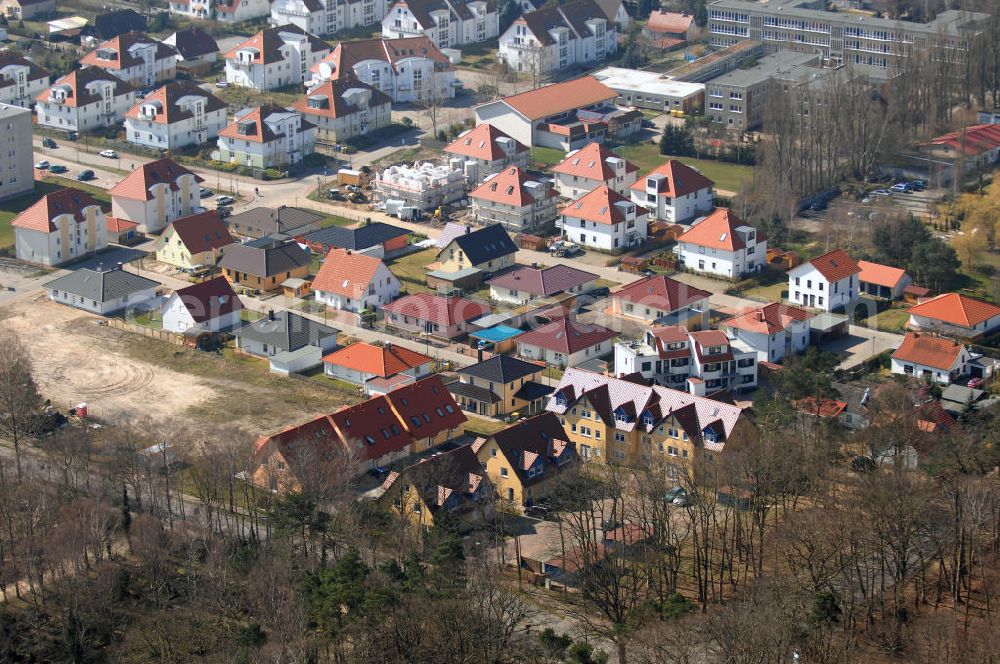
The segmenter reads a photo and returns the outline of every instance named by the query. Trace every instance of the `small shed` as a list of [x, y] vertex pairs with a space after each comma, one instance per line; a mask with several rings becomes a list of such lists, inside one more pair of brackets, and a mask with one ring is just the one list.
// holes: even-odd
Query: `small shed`
[[536, 251], [547, 251], [548, 243], [545, 238], [535, 235], [525, 234], [521, 234], [516, 237], [516, 242], [521, 249]]
[[912, 304], [918, 304], [923, 299], [930, 297], [932, 293], [931, 289], [913, 284], [911, 284], [903, 289], [903, 301]]
[[493, 354], [502, 354], [510, 352], [514, 350], [516, 337], [522, 334], [522, 330], [502, 324], [490, 328], [471, 333], [470, 336], [474, 341], [483, 341], [491, 344], [490, 349]]
[[822, 312], [810, 319], [810, 344], [819, 346], [833, 339], [848, 335], [850, 319], [847, 315], [828, 312]]
[[621, 259], [620, 264], [620, 269], [625, 272], [637, 274], [642, 272], [645, 268], [647, 264], [647, 260], [639, 257], [626, 256]]
[[289, 278], [281, 283], [284, 296], [289, 298], [304, 297], [308, 295], [311, 291], [312, 281], [301, 278]]

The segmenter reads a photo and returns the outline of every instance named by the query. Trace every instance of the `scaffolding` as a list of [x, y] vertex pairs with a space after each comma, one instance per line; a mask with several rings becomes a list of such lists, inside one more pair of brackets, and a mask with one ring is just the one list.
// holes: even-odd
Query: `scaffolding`
[[[465, 192], [462, 160], [455, 159], [446, 164], [436, 164], [429, 162], [414, 163], [412, 166], [402, 165], [391, 166], [377, 176], [374, 189], [377, 201], [382, 202], [392, 199], [405, 201], [406, 205], [429, 210], [463, 199]], [[451, 162], [458, 162], [457, 166]]]

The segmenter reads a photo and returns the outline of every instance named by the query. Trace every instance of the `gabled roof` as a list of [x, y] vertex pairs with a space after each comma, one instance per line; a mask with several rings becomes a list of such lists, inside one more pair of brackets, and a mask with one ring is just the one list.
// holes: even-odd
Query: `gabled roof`
[[120, 80], [114, 75], [99, 68], [86, 68], [75, 70], [60, 78], [48, 89], [36, 95], [36, 101], [43, 102], [48, 102], [52, 90], [58, 87], [62, 87], [67, 90], [66, 99], [59, 104], [69, 107], [81, 107], [102, 101], [102, 97], [98, 94], [90, 92], [88, 85], [95, 82], [102, 81], [113, 85], [113, 97], [122, 96], [134, 91], [133, 87], [126, 82]]
[[[575, 450], [557, 416], [550, 412], [545, 412], [534, 416], [523, 419], [493, 434], [490, 438], [510, 464], [523, 486], [536, 483], [548, 476], [546, 473], [529, 476], [528, 471], [534, 463], [540, 459], [544, 462], [553, 462], [561, 459], [564, 454], [574, 455]], [[548, 471], [553, 466], [546, 466]], [[481, 449], [481, 445], [476, 450]]]
[[894, 288], [906, 277], [906, 271], [903, 269], [881, 264], [871, 262], [863, 260], [857, 262], [860, 269], [860, 273], [858, 278], [860, 282], [868, 283], [890, 288]]
[[508, 288], [542, 296], [555, 295], [586, 284], [597, 279], [598, 275], [575, 268], [561, 264], [545, 268], [521, 267], [494, 278], [487, 282], [490, 286]]
[[92, 300], [103, 303], [119, 299], [131, 294], [158, 287], [160, 283], [120, 269], [101, 269], [81, 268], [71, 273], [44, 284], [44, 288], [67, 292], [87, 300]]
[[171, 41], [183, 59], [188, 60], [219, 52], [218, 44], [212, 36], [200, 27], [190, 27], [176, 32], [166, 39]]
[[74, 188], [64, 188], [44, 196], [31, 206], [19, 214], [10, 224], [14, 227], [48, 233], [56, 231], [56, 227], [52, 220], [61, 215], [71, 215], [76, 222], [83, 222], [86, 218], [84, 212], [85, 208], [101, 205], [88, 194]]
[[457, 235], [453, 240], [464, 253], [469, 262], [473, 265], [477, 265], [509, 255], [517, 252], [517, 247], [501, 224], [493, 224], [473, 231], [468, 225], [464, 234]]
[[383, 263], [379, 258], [341, 249], [334, 249], [329, 252], [314, 279], [312, 287], [314, 291], [321, 291], [335, 294], [351, 298], [361, 298], [375, 277]]
[[446, 296], [427, 293], [415, 293], [403, 297], [384, 306], [383, 310], [403, 316], [407, 316], [424, 321], [429, 321], [445, 326], [451, 326], [461, 322], [469, 321], [491, 313], [490, 308], [483, 304], [455, 296]]
[[414, 443], [413, 437], [393, 411], [386, 395], [380, 395], [353, 406], [344, 408], [328, 416], [346, 447], [356, 449], [365, 460], [377, 460], [387, 454], [403, 450]]
[[197, 183], [204, 182], [202, 178], [170, 158], [166, 157], [158, 160], [142, 164], [118, 182], [108, 192], [113, 197], [120, 197], [134, 200], [149, 201], [154, 199], [151, 188], [159, 184], [168, 184], [170, 191], [179, 191], [178, 179], [185, 175], [193, 175]]
[[471, 376], [496, 383], [509, 383], [525, 377], [533, 375], [543, 370], [546, 366], [507, 355], [496, 355], [490, 358], [458, 370], [459, 374]]
[[[193, 112], [183, 107], [178, 103], [183, 99], [189, 97], [201, 97], [204, 101], [204, 112], [209, 113], [227, 108], [226, 104], [191, 81], [174, 81], [169, 82], [141, 100], [126, 112], [126, 118], [151, 122], [161, 124], [172, 124], [194, 117]], [[158, 109], [153, 117], [140, 116], [140, 110], [145, 106], [154, 106]]]
[[524, 13], [516, 22], [525, 24], [528, 29], [544, 47], [556, 43], [549, 31], [559, 28], [565, 28], [571, 31], [570, 40], [588, 36], [590, 31], [586, 24], [587, 21], [596, 18], [603, 18], [612, 23], [616, 20], [614, 15], [609, 15], [610, 7], [606, 9], [599, 3], [592, 0], [573, 0], [562, 5], [549, 5], [536, 10]]
[[509, 167], [496, 174], [489, 177], [480, 185], [469, 194], [472, 199], [517, 207], [523, 207], [530, 206], [543, 199], [556, 197], [555, 191], [541, 182], [532, 178], [521, 167]]
[[100, 38], [109, 39], [131, 31], [144, 32], [147, 28], [146, 19], [133, 9], [121, 9], [98, 14], [94, 20], [95, 31]]
[[267, 344], [280, 351], [293, 352], [309, 345], [319, 345], [320, 340], [337, 335], [339, 330], [315, 321], [290, 311], [278, 311], [244, 326], [237, 332], [237, 336]]
[[[742, 228], [754, 230], [727, 208], [717, 208], [703, 220], [695, 224], [687, 231], [677, 238], [677, 243], [686, 243], [701, 247], [710, 248], [730, 252], [734, 252], [746, 248], [746, 244], [737, 229]], [[767, 239], [758, 233], [755, 241], [760, 242]]]
[[298, 132], [304, 132], [315, 127], [304, 119], [295, 111], [291, 111], [276, 104], [265, 104], [265, 105], [240, 112], [234, 115], [234, 121], [218, 132], [221, 137], [264, 144], [288, 138], [284, 133], [276, 133], [271, 124], [282, 119], [286, 119], [290, 116], [299, 116], [299, 123]]
[[[127, 69], [142, 64], [143, 60], [129, 51], [137, 45], [147, 45], [155, 47], [155, 59], [160, 60], [176, 57], [177, 51], [172, 47], [154, 39], [142, 33], [132, 31], [112, 38], [100, 44], [97, 48], [83, 56], [80, 60], [80, 64], [111, 70], [118, 70]], [[106, 54], [113, 57], [107, 58], [97, 58], [98, 53]]]
[[614, 338], [618, 334], [607, 328], [594, 324], [588, 324], [573, 320], [567, 317], [558, 319], [529, 331], [517, 337], [516, 341], [519, 346], [533, 346], [561, 353], [567, 355], [586, 349]]
[[332, 248], [340, 248], [355, 251], [360, 251], [384, 244], [396, 238], [411, 234], [409, 230], [381, 222], [376, 221], [353, 228], [334, 225], [312, 231], [302, 236], [306, 243]]
[[893, 354], [893, 359], [931, 367], [947, 371], [954, 369], [964, 349], [963, 345], [947, 338], [918, 333], [910, 332], [904, 338], [903, 342]]
[[568, 204], [560, 210], [560, 214], [569, 217], [582, 219], [608, 225], [621, 223], [627, 220], [627, 210], [632, 209], [639, 215], [646, 211], [635, 211], [636, 204], [607, 186], [602, 184]]
[[693, 168], [676, 159], [670, 159], [631, 185], [632, 190], [645, 193], [647, 186], [647, 182], [650, 178], [658, 180], [657, 189], [658, 194], [674, 198], [696, 192], [703, 189], [714, 187], [715, 183]]
[[136, 230], [139, 225], [138, 223], [127, 219], [113, 217], [107, 215], [105, 216], [107, 232], [116, 234]]
[[343, 444], [339, 439], [330, 415], [321, 415], [301, 424], [289, 426], [274, 434], [259, 436], [255, 444], [254, 455], [255, 461], [260, 462], [267, 446], [272, 444], [293, 467], [289, 470], [295, 473], [297, 464], [313, 464], [326, 453], [333, 453], [343, 449]]
[[513, 142], [514, 153], [528, 152], [529, 148], [492, 125], [488, 124], [481, 124], [465, 132], [444, 148], [443, 152], [468, 158], [477, 159], [489, 162], [502, 159], [507, 156], [497, 139], [508, 139]]
[[[353, 71], [342, 78], [327, 80], [293, 103], [292, 107], [303, 114], [331, 118], [343, 118], [370, 109], [391, 104], [391, 98], [380, 90], [355, 78]], [[350, 96], [353, 91], [367, 91], [369, 95], [367, 106], [363, 108], [358, 104], [348, 101], [345, 95]], [[309, 105], [312, 99], [314, 105]]]
[[[529, 120], [537, 120], [564, 112], [613, 100], [618, 96], [616, 92], [591, 76], [585, 76], [572, 80], [548, 85], [526, 92], [503, 98], [499, 100]], [[566, 11], [568, 7], [584, 2], [594, 4], [591, 0], [579, 0], [562, 6], [562, 10]], [[548, 12], [548, 8], [539, 11]]]
[[800, 308], [775, 302], [757, 308], [746, 311], [736, 316], [721, 322], [718, 326], [740, 329], [754, 333], [771, 334], [783, 331], [794, 322], [808, 320], [814, 317], [812, 313]]
[[210, 210], [178, 219], [169, 224], [186, 249], [193, 255], [220, 249], [233, 243], [234, 241], [228, 229], [216, 211]]
[[820, 273], [828, 282], [832, 283], [860, 273], [861, 269], [855, 261], [845, 252], [841, 249], [836, 249], [804, 263], [796, 268], [792, 272], [803, 272], [803, 266], [810, 265]]
[[175, 291], [174, 296], [178, 297], [191, 316], [195, 323], [201, 323], [221, 317], [243, 309], [242, 302], [224, 277], [221, 276], [193, 285]]
[[388, 343], [379, 346], [358, 342], [338, 350], [322, 358], [325, 363], [344, 367], [362, 373], [372, 374], [382, 378], [388, 378], [433, 361], [433, 359], [423, 354], [400, 345]]
[[925, 317], [962, 327], [971, 328], [992, 318], [1000, 315], [1000, 307], [987, 302], [956, 293], [946, 293], [912, 306], [909, 310], [910, 315]]
[[24, 57], [15, 51], [8, 50], [0, 51], [0, 89], [17, 84], [16, 77], [4, 74], [4, 69], [11, 66], [20, 67], [27, 67], [28, 71], [26, 77], [27, 81], [31, 82], [44, 79], [47, 80], [50, 76], [50, 72]]
[[457, 497], [464, 498], [474, 494], [480, 487], [489, 486], [489, 480], [471, 445], [463, 445], [453, 450], [432, 456], [389, 476], [382, 486], [386, 491], [396, 484], [412, 486], [418, 494], [425, 507], [433, 513], [449, 504], [449, 498]]
[[312, 52], [329, 50], [330, 46], [324, 41], [293, 24], [284, 25], [266, 28], [229, 50], [224, 57], [228, 59], [236, 59], [238, 52], [245, 50], [254, 50], [253, 65], [263, 65], [283, 62], [281, 47], [285, 45], [284, 35], [291, 35], [306, 36]]
[[617, 155], [601, 143], [592, 142], [580, 149], [569, 153], [561, 162], [552, 168], [553, 173], [568, 175], [594, 180], [606, 181], [618, 175], [612, 165], [615, 159], [625, 164], [625, 174], [639, 171], [637, 166]]
[[271, 237], [265, 237], [255, 241], [232, 245], [219, 262], [220, 267], [247, 273], [259, 277], [270, 277], [284, 272], [288, 272], [310, 264], [311, 260], [309, 254], [293, 241], [282, 240]]
[[710, 297], [712, 293], [661, 275], [653, 275], [627, 285], [612, 293], [612, 297], [628, 302], [637, 303], [668, 313], [675, 311]]
[[444, 431], [458, 428], [468, 420], [442, 381], [440, 375], [435, 374], [388, 392], [385, 396], [412, 437], [417, 440], [434, 437]]
[[992, 124], [984, 124], [965, 127], [964, 129], [939, 136], [923, 144], [931, 146], [946, 147], [963, 153], [968, 156], [974, 156], [1000, 147], [1000, 125]]
[[354, 76], [353, 67], [367, 60], [381, 60], [389, 63], [395, 68], [400, 61], [410, 58], [427, 58], [434, 61], [438, 70], [449, 71], [453, 69], [448, 59], [426, 35], [399, 39], [383, 39], [377, 38], [340, 42], [333, 51], [320, 62], [309, 69], [314, 73], [321, 73], [328, 68], [332, 74], [328, 78], [337, 79], [346, 76]]
[[[399, 0], [391, 4], [389, 10], [399, 6], [408, 8], [422, 29], [434, 28], [436, 24], [431, 16], [432, 12], [446, 11], [450, 21], [463, 20], [474, 18], [471, 11], [464, 0]], [[492, 0], [488, 3], [489, 11], [497, 11]]]

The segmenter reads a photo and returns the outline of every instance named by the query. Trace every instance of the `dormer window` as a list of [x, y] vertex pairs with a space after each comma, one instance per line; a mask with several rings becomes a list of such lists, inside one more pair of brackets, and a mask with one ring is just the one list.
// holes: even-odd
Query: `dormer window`
[[252, 121], [243, 121], [237, 123], [237, 134], [245, 136], [251, 136], [256, 134], [256, 123]]

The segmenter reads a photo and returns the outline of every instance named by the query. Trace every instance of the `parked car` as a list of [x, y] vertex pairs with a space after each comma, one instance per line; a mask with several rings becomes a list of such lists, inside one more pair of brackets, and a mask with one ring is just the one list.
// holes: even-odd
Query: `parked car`
[[667, 492], [666, 497], [667, 502], [672, 505], [681, 507], [689, 505], [689, 499], [687, 491], [681, 487], [675, 487]]
[[99, 152], [99, 155], [106, 158], [114, 159], [118, 159], [118, 153], [114, 150], [110, 149], [106, 149]]
[[224, 206], [228, 206], [232, 205], [237, 201], [232, 196], [224, 195], [220, 195], [215, 198], [215, 202], [219, 205]]
[[34, 168], [40, 170], [46, 170], [50, 168], [50, 163], [46, 160], [42, 160], [34, 163]]
[[331, 188], [326, 193], [326, 198], [330, 200], [343, 201], [346, 199], [339, 189]]
[[531, 517], [543, 520], [548, 519], [550, 516], [552, 511], [547, 506], [536, 504], [525, 507], [524, 512], [525, 516]]
[[589, 293], [595, 297], [606, 297], [610, 294], [610, 290], [607, 286], [602, 286], [592, 289]]
[[978, 389], [982, 387], [984, 383], [984, 379], [980, 377], [973, 377], [968, 381], [967, 386], [968, 388]]
[[890, 192], [897, 193], [909, 193], [912, 189], [909, 183], [895, 183], [890, 188]]
[[211, 197], [213, 193], [210, 189], [201, 186], [200, 191], [200, 198], [204, 198]]
[[926, 181], [918, 179], [911, 182], [909, 184], [914, 191], [924, 191], [927, 185]]
[[234, 209], [230, 206], [217, 206], [216, 211], [219, 217], [224, 219], [232, 215]]
[[215, 87], [220, 88], [225, 88], [229, 86], [228, 82], [224, 80], [220, 80], [215, 83]]
[[57, 164], [50, 166], [49, 171], [51, 173], [58, 174], [62, 174], [68, 171], [67, 167]]
[[94, 171], [89, 169], [85, 169], [76, 175], [75, 179], [79, 181], [87, 181], [92, 180], [96, 178]]
[[892, 195], [891, 191], [884, 189], [879, 189], [871, 192], [869, 194], [870, 197], [887, 197]]
[[58, 147], [56, 142], [51, 138], [46, 137], [42, 139], [42, 146], [50, 149], [54, 149]]

